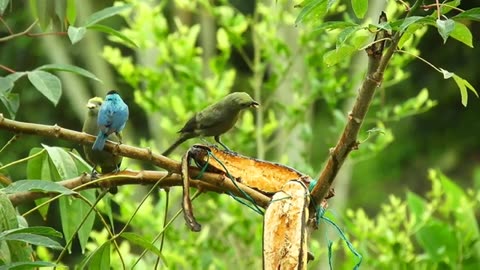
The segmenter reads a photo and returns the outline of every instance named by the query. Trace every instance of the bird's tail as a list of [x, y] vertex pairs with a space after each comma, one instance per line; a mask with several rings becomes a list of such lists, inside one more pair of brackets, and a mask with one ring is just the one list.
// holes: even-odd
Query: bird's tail
[[92, 150], [100, 151], [103, 150], [104, 146], [108, 136], [104, 133], [101, 130], [98, 134], [94, 144], [93, 145]]
[[185, 141], [193, 137], [189, 136], [184, 135], [186, 134], [182, 134], [169, 148], [162, 153], [163, 156], [167, 156], [172, 152], [181, 144]]

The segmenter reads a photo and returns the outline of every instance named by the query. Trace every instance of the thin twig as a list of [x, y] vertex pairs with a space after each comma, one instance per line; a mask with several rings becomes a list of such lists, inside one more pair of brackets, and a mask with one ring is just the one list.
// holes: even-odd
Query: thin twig
[[38, 20], [35, 20], [27, 29], [21, 32], [13, 34], [0, 38], [0, 42], [2, 42], [10, 40], [15, 38], [21, 36], [25, 35], [30, 32], [37, 23]]
[[36, 157], [42, 154], [47, 150], [44, 149], [35, 154], [22, 159], [17, 160], [13, 162], [7, 164], [1, 167], [0, 166], [0, 171], [7, 169], [9, 167], [20, 164], [21, 163], [27, 161]]
[[11, 73], [16, 73], [16, 71], [8, 67], [1, 64], [0, 65], [0, 69], [6, 70], [7, 71]]
[[0, 153], [4, 151], [4, 149], [5, 149], [11, 144], [18, 138], [18, 135], [14, 135], [0, 150]]
[[10, 27], [9, 26], [3, 18], [4, 17], [0, 16], [0, 21], [6, 28], [9, 33], [9, 34], [13, 34], [13, 33]]

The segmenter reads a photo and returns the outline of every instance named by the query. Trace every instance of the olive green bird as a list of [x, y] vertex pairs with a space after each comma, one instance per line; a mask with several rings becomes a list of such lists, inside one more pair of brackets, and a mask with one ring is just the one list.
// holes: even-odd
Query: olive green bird
[[213, 136], [215, 140], [226, 149], [229, 150], [228, 147], [221, 142], [220, 136], [230, 130], [234, 126], [238, 119], [241, 111], [251, 107], [258, 107], [259, 103], [252, 99], [250, 95], [244, 92], [235, 92], [226, 96], [218, 102], [207, 107], [193, 116], [178, 133], [180, 133], [180, 137], [162, 154], [167, 157], [172, 151], [186, 140], [196, 137], [209, 137]]
[[[115, 172], [119, 171], [122, 160], [122, 156], [116, 156], [109, 152], [105, 151], [92, 150], [92, 146], [83, 145], [83, 149], [87, 160], [93, 167], [92, 176], [95, 177], [98, 171], [98, 167], [100, 168], [102, 174]], [[99, 97], [94, 97], [88, 101], [86, 106], [88, 110], [85, 121], [83, 126], [82, 131], [88, 134], [96, 136], [99, 132], [99, 128], [97, 124], [97, 119], [99, 110], [103, 102], [103, 99]], [[108, 140], [116, 142], [120, 142], [119, 138], [114, 132], [108, 136]], [[109, 188], [110, 193], [114, 194], [118, 192], [118, 188], [115, 186]]]

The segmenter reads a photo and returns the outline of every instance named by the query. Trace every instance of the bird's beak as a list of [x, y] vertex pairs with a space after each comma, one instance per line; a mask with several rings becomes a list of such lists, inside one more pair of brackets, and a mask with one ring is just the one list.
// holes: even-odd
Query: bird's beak
[[87, 103], [86, 107], [89, 109], [91, 109], [95, 108], [95, 104], [93, 103], [89, 103], [91, 102]]
[[261, 105], [257, 102], [255, 101], [254, 100], [250, 106], [251, 107], [256, 108], [260, 106]]

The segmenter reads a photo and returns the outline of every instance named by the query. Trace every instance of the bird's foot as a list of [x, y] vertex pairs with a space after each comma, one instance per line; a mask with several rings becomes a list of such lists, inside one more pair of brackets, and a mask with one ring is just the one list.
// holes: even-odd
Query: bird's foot
[[225, 144], [224, 145], [220, 139], [220, 136], [215, 136], [214, 138], [216, 142], [217, 142], [227, 151], [232, 152]]
[[112, 173], [116, 173], [115, 174], [120, 172], [121, 162], [118, 164], [117, 164], [114, 171], [112, 171]]
[[219, 141], [218, 143], [227, 151], [230, 152], [232, 152], [226, 145]]
[[100, 174], [97, 172], [95, 168], [93, 168], [91, 172], [91, 179], [93, 180], [98, 179]]

